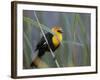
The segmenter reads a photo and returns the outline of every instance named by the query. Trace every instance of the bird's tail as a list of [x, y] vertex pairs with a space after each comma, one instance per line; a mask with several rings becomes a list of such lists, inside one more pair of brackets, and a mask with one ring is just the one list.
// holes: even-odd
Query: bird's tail
[[48, 67], [48, 66], [41, 58], [37, 57], [31, 64], [30, 66], [32, 67], [41, 68]]
[[[36, 67], [40, 68], [43, 67], [47, 67], [48, 66], [41, 58], [45, 53], [45, 51], [43, 50], [39, 50], [38, 54], [37, 55], [36, 57], [34, 54], [34, 58], [31, 64], [30, 63], [30, 67]], [[35, 54], [36, 54], [36, 53], [35, 52]]]

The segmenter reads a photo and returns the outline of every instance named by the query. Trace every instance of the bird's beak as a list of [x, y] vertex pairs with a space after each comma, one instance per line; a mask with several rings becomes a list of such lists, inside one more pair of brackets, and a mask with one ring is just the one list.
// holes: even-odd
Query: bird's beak
[[62, 28], [60, 31], [62, 34], [64, 32]]
[[65, 31], [61, 30], [61, 34], [62, 33]]

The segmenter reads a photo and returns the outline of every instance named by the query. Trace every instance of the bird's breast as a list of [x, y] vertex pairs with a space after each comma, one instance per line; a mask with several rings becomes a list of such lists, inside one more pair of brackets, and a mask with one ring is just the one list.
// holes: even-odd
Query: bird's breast
[[59, 45], [62, 39], [62, 35], [60, 34], [58, 35], [56, 35], [52, 37], [52, 41], [55, 47]]

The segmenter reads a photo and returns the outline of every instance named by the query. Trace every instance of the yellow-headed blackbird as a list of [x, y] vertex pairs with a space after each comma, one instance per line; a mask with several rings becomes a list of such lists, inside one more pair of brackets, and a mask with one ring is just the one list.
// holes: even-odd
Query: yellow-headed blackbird
[[[51, 30], [54, 34], [51, 33], [49, 32], [45, 34], [46, 37], [48, 42], [48, 44], [47, 43], [45, 39], [44, 36], [41, 39], [37, 45], [35, 51], [37, 51], [38, 50], [38, 57], [40, 57], [41, 58], [45, 54], [46, 51], [50, 51], [49, 47], [51, 48], [52, 51], [54, 52], [60, 46], [60, 43], [62, 41], [62, 33], [63, 32], [61, 27], [54, 26]], [[34, 61], [31, 63], [31, 68], [34, 65]], [[49, 44], [49, 47], [48, 47], [48, 44]]]

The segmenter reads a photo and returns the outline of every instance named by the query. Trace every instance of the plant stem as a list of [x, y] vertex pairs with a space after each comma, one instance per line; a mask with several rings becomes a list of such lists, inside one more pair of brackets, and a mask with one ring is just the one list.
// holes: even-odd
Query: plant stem
[[47, 43], [50, 50], [52, 56], [55, 62], [57, 67], [61, 67], [60, 66], [52, 50], [49, 44], [44, 32], [43, 31], [41, 25], [35, 12], [34, 10], [34, 14], [37, 22], [39, 26], [44, 38], [46, 42]]

